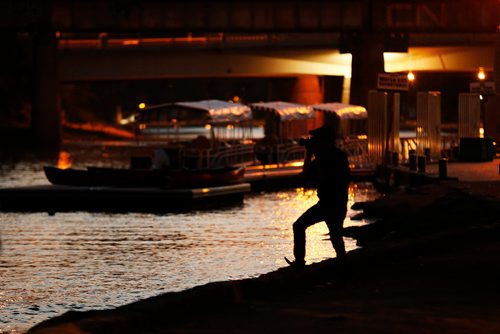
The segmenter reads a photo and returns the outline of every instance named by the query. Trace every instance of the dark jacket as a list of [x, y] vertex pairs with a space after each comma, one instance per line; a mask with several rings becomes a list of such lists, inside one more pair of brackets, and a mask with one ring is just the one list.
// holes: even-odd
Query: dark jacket
[[328, 152], [323, 152], [317, 156], [309, 163], [305, 163], [304, 168], [304, 176], [316, 186], [319, 200], [338, 203], [347, 203], [348, 197], [348, 191], [350, 179], [350, 170], [347, 156], [343, 151], [336, 147], [333, 146], [328, 149]]

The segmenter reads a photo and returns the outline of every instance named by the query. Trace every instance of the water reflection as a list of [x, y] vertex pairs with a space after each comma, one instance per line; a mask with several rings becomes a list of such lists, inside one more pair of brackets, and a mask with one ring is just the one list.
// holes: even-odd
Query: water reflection
[[[74, 213], [57, 213], [54, 217], [41, 213], [20, 214], [0, 213], [0, 287], [0, 332], [12, 329], [24, 330], [41, 321], [72, 309], [81, 310], [110, 308], [169, 291], [176, 291], [213, 281], [253, 277], [285, 266], [283, 256], [291, 256], [293, 244], [292, 222], [305, 210], [318, 200], [313, 190], [293, 189], [279, 192], [252, 194], [246, 197], [241, 207], [231, 209], [161, 215], [149, 214], [113, 214], [78, 212]], [[335, 255], [327, 236], [326, 224], [322, 223], [307, 229], [307, 263], [317, 262]], [[32, 182], [46, 183], [40, 165], [27, 165], [0, 173], [2, 184]], [[374, 198], [378, 193], [368, 184], [353, 184], [350, 189], [349, 204]], [[355, 212], [349, 211], [344, 226], [367, 223], [350, 221]], [[353, 241], [346, 239], [346, 250], [357, 248]]]

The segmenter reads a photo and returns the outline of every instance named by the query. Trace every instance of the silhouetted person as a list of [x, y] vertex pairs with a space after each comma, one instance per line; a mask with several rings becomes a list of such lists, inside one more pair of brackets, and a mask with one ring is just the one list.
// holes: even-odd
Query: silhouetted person
[[304, 142], [307, 151], [302, 172], [303, 176], [317, 188], [317, 194], [319, 201], [300, 216], [293, 225], [294, 239], [294, 250], [295, 261], [292, 262], [285, 258], [289, 264], [302, 267], [305, 263], [305, 232], [308, 227], [324, 220], [328, 227], [331, 241], [339, 260], [344, 258], [346, 253], [343, 238], [343, 223], [347, 212], [348, 192], [350, 177], [350, 170], [347, 155], [335, 145], [335, 131], [331, 128], [324, 126], [309, 132], [313, 136]]

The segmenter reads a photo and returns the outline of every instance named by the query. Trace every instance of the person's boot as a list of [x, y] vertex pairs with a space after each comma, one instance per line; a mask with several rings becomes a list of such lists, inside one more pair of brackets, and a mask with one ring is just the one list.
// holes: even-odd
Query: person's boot
[[303, 260], [297, 260], [293, 261], [288, 259], [289, 258], [284, 257], [284, 258], [288, 265], [290, 265], [292, 267], [299, 268], [303, 268], [305, 265], [305, 261]]

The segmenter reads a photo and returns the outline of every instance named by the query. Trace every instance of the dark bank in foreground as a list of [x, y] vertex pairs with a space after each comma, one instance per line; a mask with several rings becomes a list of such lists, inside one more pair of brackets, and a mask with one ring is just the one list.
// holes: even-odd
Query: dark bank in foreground
[[286, 268], [252, 279], [213, 283], [176, 293], [169, 293], [114, 309], [105, 311], [71, 312], [44, 322], [31, 329], [29, 333], [154, 333], [177, 332], [189, 333], [210, 332], [255, 332], [406, 333], [495, 333], [500, 331], [500, 275], [496, 269], [500, 264], [500, 182], [469, 186], [463, 183], [432, 185], [397, 191], [376, 201], [359, 205], [365, 215], [379, 218], [377, 222], [368, 226], [345, 229], [345, 235], [356, 238], [363, 248], [350, 252], [342, 265], [334, 259], [307, 266], [302, 270]]

